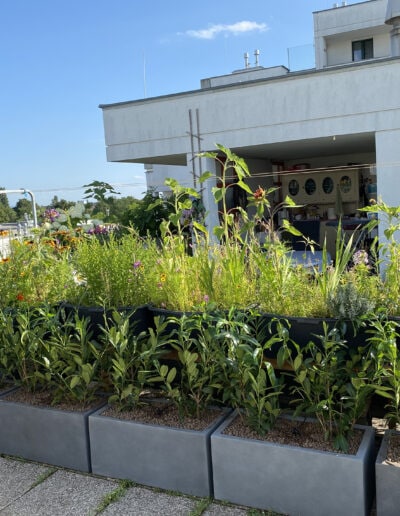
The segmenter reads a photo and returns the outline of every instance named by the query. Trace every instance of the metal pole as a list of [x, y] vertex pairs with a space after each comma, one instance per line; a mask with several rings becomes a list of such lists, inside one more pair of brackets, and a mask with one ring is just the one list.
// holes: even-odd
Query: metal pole
[[[196, 112], [197, 132], [197, 136], [198, 150], [199, 156], [201, 153], [201, 146], [200, 127], [199, 114], [199, 110], [197, 107]], [[202, 163], [200, 155], [199, 157], [199, 174], [201, 177], [202, 173]]]
[[28, 194], [31, 198], [32, 206], [32, 210], [34, 227], [36, 228], [38, 224], [37, 223], [37, 219], [36, 204], [34, 194], [30, 190], [22, 189], [17, 189], [15, 190], [0, 190], [0, 194], [19, 193], [25, 195], [23, 194]]
[[190, 134], [189, 132], [190, 138], [191, 149], [192, 161], [192, 165], [193, 173], [192, 171], [193, 177], [193, 185], [195, 189], [197, 185], [196, 177], [195, 164], [195, 155], [193, 137], [193, 128], [192, 111], [193, 110], [189, 109], [189, 116]]

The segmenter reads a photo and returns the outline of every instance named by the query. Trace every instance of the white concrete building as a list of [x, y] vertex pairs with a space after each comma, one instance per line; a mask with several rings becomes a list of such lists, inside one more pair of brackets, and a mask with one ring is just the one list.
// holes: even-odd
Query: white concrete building
[[[206, 170], [217, 172], [213, 160], [196, 158], [198, 151], [216, 151], [215, 144], [219, 143], [231, 149], [246, 160], [252, 173], [249, 183], [253, 190], [260, 186], [281, 185], [282, 198], [288, 193], [299, 203], [313, 207], [313, 214], [324, 220], [334, 209], [338, 189], [341, 193], [344, 215], [352, 215], [376, 193], [389, 205], [400, 205], [400, 0], [371, 0], [346, 6], [344, 1], [336, 7], [314, 13], [315, 68], [293, 72], [284, 67], [265, 68], [258, 66], [238, 71], [231, 74], [202, 80], [199, 90], [102, 106], [108, 161], [142, 163], [146, 166], [148, 187], [160, 188], [166, 177], [175, 177], [185, 184], [198, 187], [197, 176]], [[215, 179], [207, 181], [203, 196], [204, 203], [210, 214], [209, 225], [216, 223], [217, 212], [211, 193]], [[309, 213], [306, 206], [299, 215], [307, 220]]]

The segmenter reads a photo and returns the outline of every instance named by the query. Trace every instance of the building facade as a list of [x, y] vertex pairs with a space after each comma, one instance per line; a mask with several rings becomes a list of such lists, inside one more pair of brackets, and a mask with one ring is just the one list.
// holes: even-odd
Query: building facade
[[[344, 5], [313, 13], [314, 23], [315, 68], [293, 72], [284, 67], [265, 68], [258, 66], [237, 71], [231, 74], [202, 80], [199, 90], [102, 106], [108, 161], [145, 164], [148, 186], [161, 190], [165, 177], [175, 177], [183, 184], [199, 188], [197, 177], [206, 170], [219, 174], [218, 168], [213, 160], [198, 157], [199, 152], [216, 150], [215, 143], [223, 144], [245, 159], [252, 174], [248, 185], [254, 190], [258, 187], [280, 186], [281, 198], [288, 194], [304, 207], [297, 214], [299, 218], [329, 219], [340, 194], [344, 216], [352, 216], [373, 197], [382, 198], [388, 205], [400, 205], [400, 90], [400, 2], [396, 0], [371, 0], [357, 4]], [[203, 201], [209, 213], [208, 225], [217, 224], [218, 217], [211, 190], [218, 180], [214, 177], [206, 182], [202, 191]]]

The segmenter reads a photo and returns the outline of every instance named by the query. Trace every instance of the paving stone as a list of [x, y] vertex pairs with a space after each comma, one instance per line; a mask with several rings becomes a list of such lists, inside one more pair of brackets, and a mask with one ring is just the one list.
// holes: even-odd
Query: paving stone
[[202, 516], [246, 516], [247, 512], [247, 509], [226, 505], [224, 505], [213, 503], [203, 512]]
[[130, 515], [141, 516], [189, 516], [198, 503], [197, 500], [181, 496], [176, 496], [140, 487], [134, 487], [127, 490], [126, 494], [121, 498], [107, 507], [102, 516]]
[[34, 483], [40, 479], [42, 475], [52, 470], [51, 468], [43, 465], [0, 457], [0, 509], [14, 500], [18, 498], [31, 488]]
[[104, 496], [113, 491], [118, 487], [118, 482], [85, 475], [64, 470], [57, 470], [57, 471], [22, 497], [14, 501], [0, 512], [1, 516], [82, 516], [92, 514], [102, 500]]

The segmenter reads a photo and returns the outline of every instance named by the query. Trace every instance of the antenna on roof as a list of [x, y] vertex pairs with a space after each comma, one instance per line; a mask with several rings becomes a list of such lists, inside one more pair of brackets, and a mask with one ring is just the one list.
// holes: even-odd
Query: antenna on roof
[[249, 68], [250, 64], [249, 66], [249, 54], [250, 53], [246, 52], [244, 53], [245, 67], [245, 68]]
[[256, 67], [259, 66], [259, 60], [260, 50], [256, 49], [254, 52], [255, 60], [255, 65]]
[[143, 82], [144, 94], [144, 98], [148, 97], [147, 96], [147, 92], [146, 77], [146, 56], [144, 50], [143, 52]]

